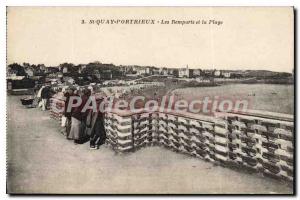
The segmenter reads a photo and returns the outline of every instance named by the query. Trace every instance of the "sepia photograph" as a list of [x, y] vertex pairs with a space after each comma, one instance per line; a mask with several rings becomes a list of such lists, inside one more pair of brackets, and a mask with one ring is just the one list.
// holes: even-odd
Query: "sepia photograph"
[[6, 73], [6, 126], [6, 194], [206, 194], [295, 195], [295, 125], [295, 98], [294, 19], [295, 11], [293, 7], [99, 7], [71, 7], [7, 6], [6, 37], [7, 42]]

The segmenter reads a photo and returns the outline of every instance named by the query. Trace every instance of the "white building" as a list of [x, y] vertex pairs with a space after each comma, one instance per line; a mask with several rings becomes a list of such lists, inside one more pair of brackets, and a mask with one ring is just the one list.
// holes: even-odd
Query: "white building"
[[178, 70], [178, 74], [179, 78], [189, 78], [190, 76], [190, 70], [188, 69], [188, 65], [186, 68], [182, 68]]
[[221, 71], [217, 70], [214, 71], [214, 76], [217, 77], [219, 77], [221, 75]]
[[147, 74], [151, 74], [151, 70], [150, 67], [147, 67], [145, 71], [146, 73]]
[[168, 70], [166, 69], [162, 69], [160, 73], [162, 75], [166, 75], [164, 76], [168, 75]]
[[151, 75], [152, 73], [152, 69], [149, 67], [142, 67], [138, 69], [137, 70], [137, 74], [140, 75]]
[[62, 69], [63, 73], [68, 73], [68, 67], [64, 66], [66, 67], [63, 67], [63, 71]]
[[147, 68], [141, 68], [137, 70], [137, 74], [139, 75], [143, 75], [147, 74]]

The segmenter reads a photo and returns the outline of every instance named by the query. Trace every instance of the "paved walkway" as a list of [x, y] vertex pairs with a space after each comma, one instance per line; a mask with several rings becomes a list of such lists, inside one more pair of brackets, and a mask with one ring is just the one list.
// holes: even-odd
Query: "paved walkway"
[[8, 172], [7, 188], [9, 193], [292, 193], [292, 187], [275, 180], [245, 173], [217, 166], [207, 162], [158, 147], [149, 147], [136, 152], [125, 155], [117, 155], [107, 147], [103, 146], [98, 151], [91, 151], [88, 144], [76, 145], [65, 139], [59, 132], [59, 123], [49, 118], [48, 112], [43, 112], [37, 109], [26, 109], [20, 103], [20, 96], [7, 96], [7, 146], [8, 159], [7, 166]]

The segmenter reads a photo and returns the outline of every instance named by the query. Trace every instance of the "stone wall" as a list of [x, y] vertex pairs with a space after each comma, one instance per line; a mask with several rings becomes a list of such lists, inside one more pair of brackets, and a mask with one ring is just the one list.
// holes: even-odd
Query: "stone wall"
[[107, 133], [107, 139], [106, 143], [117, 152], [123, 152], [134, 151], [146, 146], [157, 145], [163, 146], [176, 152], [184, 153], [195, 157], [227, 166], [239, 167], [243, 168], [274, 177], [291, 181], [293, 180], [294, 125], [292, 115], [286, 115], [282, 114], [258, 111], [250, 111], [246, 113], [216, 113], [215, 116], [208, 116], [183, 112], [149, 112], [131, 113], [127, 111], [112, 111], [105, 114], [105, 126]]
[[[294, 162], [294, 120], [292, 115], [260, 111], [248, 111], [245, 113], [217, 113], [213, 116], [208, 116], [183, 112], [169, 112], [165, 111], [157, 112], [152, 112], [142, 111], [138, 113], [132, 113], [129, 111], [112, 111], [105, 113], [105, 126], [107, 137], [106, 144], [112, 148], [117, 152], [124, 152], [135, 151], [146, 146], [158, 145], [165, 147], [174, 151], [184, 153], [198, 158], [228, 166], [240, 167], [270, 176], [292, 181], [294, 176], [293, 166]], [[64, 106], [64, 102], [59, 95], [50, 100], [50, 104], [54, 104], [60, 111]], [[51, 108], [50, 113], [52, 118], [59, 120], [63, 113]]]

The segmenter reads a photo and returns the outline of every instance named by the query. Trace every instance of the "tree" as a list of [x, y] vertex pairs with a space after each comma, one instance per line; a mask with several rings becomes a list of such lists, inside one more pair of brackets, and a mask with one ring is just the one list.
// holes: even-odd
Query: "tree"
[[17, 63], [13, 63], [13, 64], [8, 65], [8, 69], [9, 68], [16, 73], [17, 76], [25, 76], [27, 75], [23, 67]]
[[78, 71], [77, 67], [73, 66], [75, 65], [71, 63], [63, 63], [59, 65], [60, 72], [63, 72], [63, 69], [66, 68], [67, 68], [68, 73], [72, 74], [76, 74]]

